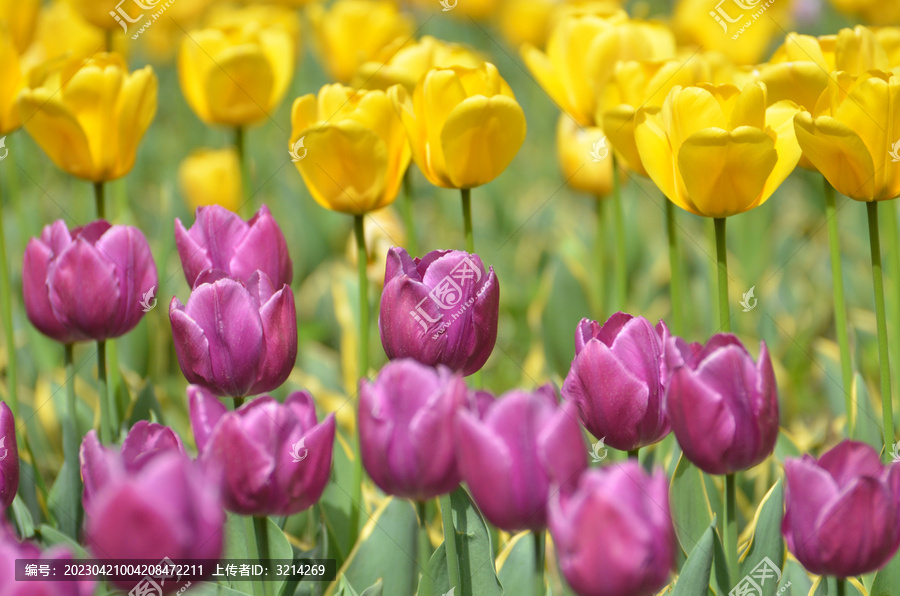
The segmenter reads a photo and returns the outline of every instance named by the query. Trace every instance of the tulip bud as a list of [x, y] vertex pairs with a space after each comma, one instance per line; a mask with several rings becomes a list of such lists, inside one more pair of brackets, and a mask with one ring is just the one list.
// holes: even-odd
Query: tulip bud
[[619, 312], [613, 315], [603, 325], [583, 318], [576, 332], [576, 354], [562, 389], [562, 396], [576, 403], [582, 424], [597, 438], [604, 437], [607, 445], [626, 452], [661, 441], [670, 431], [665, 409], [665, 392], [666, 370], [663, 354], [668, 330], [662, 321], [655, 329], [647, 319]]
[[77, 581], [35, 581], [31, 579], [26, 582], [16, 581], [15, 565], [16, 559], [38, 559], [46, 561], [71, 561], [74, 557], [66, 547], [56, 546], [44, 551], [30, 541], [20, 542], [13, 529], [9, 526], [4, 518], [0, 515], [0, 596], [91, 596], [95, 593], [97, 584], [93, 579], [81, 578]]
[[124, 335], [138, 324], [151, 302], [158, 283], [156, 267], [146, 239], [141, 231], [131, 226], [111, 225], [103, 219], [69, 231], [62, 219], [44, 227], [40, 238], [30, 238], [25, 251], [23, 269], [23, 291], [26, 314], [34, 326], [44, 334], [61, 343], [93, 340], [100, 341]]
[[729, 334], [716, 334], [696, 353], [691, 354], [688, 346], [684, 345], [680, 358], [685, 363], [673, 373], [668, 386], [666, 407], [671, 427], [686, 457], [700, 469], [710, 474], [729, 474], [756, 466], [773, 452], [778, 433], [779, 413], [777, 388], [773, 369], [766, 345], [761, 341], [760, 356], [756, 363], [736, 336]]
[[499, 284], [492, 267], [486, 272], [478, 255], [453, 250], [433, 251], [422, 258], [411, 258], [403, 248], [392, 248], [387, 255], [384, 288], [381, 299], [379, 326], [383, 347], [389, 359], [410, 357], [430, 366], [444, 365], [467, 376], [481, 369], [491, 353], [496, 342], [499, 302]]
[[188, 206], [193, 210], [210, 205], [219, 205], [231, 211], [239, 211], [242, 201], [242, 188], [241, 167], [237, 152], [232, 146], [218, 150], [208, 149], [196, 150], [186, 157], [179, 166], [178, 175], [179, 187]]
[[574, 490], [554, 492], [549, 503], [549, 527], [558, 553], [560, 569], [569, 585], [578, 594], [596, 596], [653, 596], [666, 584], [675, 560], [675, 536], [669, 511], [668, 482], [662, 470], [649, 476], [634, 460], [611, 467], [591, 470], [581, 475]]
[[0, 402], [0, 513], [4, 512], [12, 504], [17, 492], [19, 481], [19, 463], [16, 437], [15, 432], [15, 421], [11, 411], [5, 402]]
[[176, 244], [188, 284], [193, 287], [200, 273], [209, 268], [221, 270], [231, 277], [248, 282], [256, 270], [265, 273], [276, 288], [291, 283], [293, 272], [291, 260], [283, 233], [265, 205], [248, 221], [244, 222], [238, 215], [221, 206], [213, 205], [196, 209], [196, 221], [187, 231], [179, 219], [175, 219], [175, 232]]
[[459, 471], [479, 509], [491, 523], [508, 532], [515, 532], [526, 529], [540, 531], [546, 527], [546, 506], [551, 490], [551, 484], [566, 485], [574, 481], [587, 466], [585, 445], [573, 406], [560, 407], [556, 404], [554, 387], [547, 385], [533, 392], [511, 391], [490, 404], [480, 421], [474, 413], [461, 411], [458, 418], [457, 452]]
[[900, 545], [900, 500], [900, 467], [895, 464], [887, 467], [881, 463], [877, 452], [867, 444], [845, 440], [817, 460], [808, 454], [800, 458], [788, 458], [785, 462], [785, 513], [782, 524], [782, 531], [789, 549], [810, 573], [835, 576], [843, 578], [873, 572], [885, 566], [893, 557]]
[[335, 427], [334, 413], [318, 424], [312, 395], [304, 391], [291, 393], [282, 404], [267, 396], [257, 397], [235, 411], [228, 411], [216, 397], [199, 386], [193, 385], [188, 388], [191, 423], [202, 462], [221, 476], [225, 509], [246, 515], [291, 515], [307, 509], [319, 500], [330, 478]]
[[258, 394], [275, 389], [287, 379], [296, 361], [297, 349], [297, 327], [293, 293], [286, 284], [276, 292], [267, 274], [258, 270], [246, 282], [226, 277], [222, 271], [208, 270], [198, 277], [186, 306], [173, 296], [169, 312], [178, 360], [183, 373], [189, 382], [201, 385], [219, 395], [238, 397]]
[[451, 491], [461, 482], [457, 466], [453, 420], [459, 410], [466, 406], [468, 398], [464, 380], [445, 367], [432, 368], [409, 359], [389, 362], [382, 368], [374, 382], [362, 381], [360, 387], [359, 410], [359, 433], [363, 465], [377, 486], [387, 493], [395, 496], [423, 501]]

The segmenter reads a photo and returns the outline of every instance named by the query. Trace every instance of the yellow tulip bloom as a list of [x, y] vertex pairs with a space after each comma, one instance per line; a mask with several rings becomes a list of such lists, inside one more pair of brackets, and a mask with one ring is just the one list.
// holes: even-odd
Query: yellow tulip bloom
[[152, 34], [141, 35], [136, 42], [141, 45], [141, 55], [154, 64], [168, 64], [174, 61], [186, 32], [198, 28], [202, 17], [214, 0], [177, 0], [168, 5], [164, 14], [165, 18], [160, 18], [153, 22]]
[[22, 63], [29, 65], [39, 65], [57, 59], [78, 57], [87, 59], [105, 45], [103, 32], [84, 20], [68, 1], [61, 0], [50, 3], [41, 11], [32, 43], [22, 57]]
[[431, 68], [444, 68], [455, 66], [474, 68], [480, 65], [485, 59], [474, 50], [464, 45], [446, 42], [430, 36], [425, 36], [418, 41], [405, 44], [398, 51], [394, 44], [385, 49], [377, 59], [362, 65], [354, 78], [353, 87], [386, 90], [395, 84], [400, 84], [412, 91], [419, 80]]
[[874, 30], [876, 38], [885, 50], [888, 60], [889, 66], [893, 68], [900, 67], [900, 27], [883, 27]]
[[178, 172], [179, 186], [187, 204], [193, 212], [197, 207], [216, 204], [235, 212], [240, 208], [242, 192], [241, 167], [237, 152], [232, 146], [224, 149], [201, 149], [193, 152], [181, 162]]
[[318, 95], [309, 94], [299, 98], [293, 104], [290, 149], [295, 158], [295, 164], [314, 199], [325, 208], [355, 215], [360, 215], [388, 205], [395, 200], [410, 159], [409, 145], [403, 125], [388, 95], [380, 90], [359, 90], [336, 84], [323, 86]]
[[836, 91], [824, 93], [814, 115], [807, 112], [801, 112], [794, 117], [797, 140], [805, 156], [825, 177], [832, 186], [845, 195], [858, 201], [876, 201], [897, 198], [900, 194], [900, 168], [893, 157], [900, 153], [900, 77], [875, 70], [855, 78], [845, 75]]
[[385, 48], [393, 43], [401, 44], [409, 40], [414, 28], [410, 15], [399, 12], [395, 3], [388, 0], [338, 0], [327, 10], [317, 3], [309, 7], [308, 12], [318, 53], [330, 76], [341, 82], [350, 82], [361, 65], [374, 59]]
[[800, 157], [800, 150], [793, 132], [792, 117], [800, 110], [794, 103], [787, 101], [778, 102], [767, 108], [765, 86], [759, 83], [750, 83], [739, 89], [733, 85], [702, 85], [672, 89], [661, 107], [644, 107], [638, 110], [635, 119], [635, 137], [640, 157], [650, 177], [671, 201], [686, 210], [701, 216], [720, 218], [745, 212], [764, 203], [795, 167]]
[[9, 30], [18, 53], [23, 53], [32, 41], [37, 21], [37, 17], [41, 7], [41, 0], [0, 0], [0, 22], [5, 22]]
[[122, 25], [110, 12], [118, 14], [117, 9], [123, 10], [128, 18], [123, 21], [128, 25], [128, 19], [137, 19], [143, 14], [144, 10], [132, 0], [125, 0], [125, 3], [101, 2], [94, 0], [68, 0], [70, 4], [83, 19], [95, 27], [104, 30], [116, 30], [121, 29]]
[[29, 134], [58, 167], [72, 175], [96, 182], [114, 180], [128, 173], [134, 165], [138, 145], [156, 114], [158, 83], [153, 69], [148, 67], [129, 73], [124, 59], [118, 54], [98, 53], [92, 59], [71, 58], [32, 71], [26, 86], [19, 95], [18, 104], [24, 127]]
[[254, 123], [266, 118], [282, 99], [290, 83], [294, 68], [295, 47], [291, 34], [278, 24], [264, 26], [254, 21], [218, 28], [209, 28], [190, 33], [182, 42], [178, 58], [178, 72], [182, 90], [188, 103], [201, 120], [207, 123], [240, 126]]
[[4, 136], [18, 128], [21, 124], [15, 100], [22, 85], [22, 76], [19, 59], [11, 33], [4, 24], [0, 22], [0, 136]]
[[485, 62], [478, 68], [470, 69], [459, 67], [433, 69], [423, 76], [411, 94], [401, 85], [394, 86], [389, 91], [399, 111], [408, 134], [414, 160], [427, 179], [433, 184], [446, 188], [472, 188], [488, 183], [499, 175], [509, 165], [524, 141], [526, 133], [525, 116], [510, 88], [493, 64]]
[[581, 127], [565, 114], [559, 116], [556, 134], [556, 141], [558, 161], [563, 177], [571, 188], [599, 197], [607, 196], [612, 189], [612, 181], [613, 167], [608, 145], [604, 139], [604, 131], [598, 127]]

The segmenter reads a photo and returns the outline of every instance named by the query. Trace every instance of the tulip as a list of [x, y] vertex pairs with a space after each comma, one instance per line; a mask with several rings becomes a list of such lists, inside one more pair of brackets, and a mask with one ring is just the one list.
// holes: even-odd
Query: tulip
[[264, 26], [254, 21], [247, 21], [239, 25], [193, 31], [182, 41], [178, 59], [178, 72], [182, 91], [189, 105], [201, 120], [208, 124], [219, 124], [239, 127], [257, 122], [269, 116], [286, 93], [294, 70], [295, 45], [290, 32], [277, 23]]
[[16, 130], [20, 126], [21, 122], [15, 102], [16, 96], [22, 85], [22, 76], [19, 57], [14, 43], [14, 39], [7, 28], [0, 22], [0, 137]]
[[670, 428], [666, 415], [665, 392], [667, 373], [664, 356], [664, 346], [669, 336], [667, 327], [661, 322], [655, 327], [646, 319], [619, 312], [613, 315], [603, 324], [583, 318], [575, 333], [576, 354], [562, 388], [562, 396], [576, 404], [581, 422], [596, 438], [605, 437], [606, 444], [619, 450], [630, 451], [658, 442], [668, 435]]
[[98, 584], [92, 579], [83, 578], [78, 581], [36, 581], [32, 579], [20, 582], [15, 579], [15, 563], [17, 559], [39, 559], [45, 561], [71, 561], [74, 557], [69, 550], [61, 546], [56, 546], [44, 551], [31, 542], [20, 542], [14, 531], [8, 524], [4, 518], [0, 517], [0, 596], [93, 596]]
[[178, 172], [178, 180], [181, 191], [191, 209], [212, 205], [219, 205], [231, 211], [238, 211], [242, 203], [242, 190], [241, 165], [236, 151], [231, 147], [217, 150], [209, 149], [201, 149], [193, 152], [181, 162]]
[[188, 283], [192, 288], [202, 272], [210, 268], [220, 270], [229, 276], [247, 283], [258, 269], [268, 277], [276, 289], [292, 281], [293, 269], [284, 236], [265, 204], [247, 223], [236, 214], [221, 206], [215, 205], [197, 209], [195, 222], [187, 231], [179, 219], [175, 219], [175, 232], [176, 244]]
[[29, 83], [19, 96], [18, 105], [25, 129], [56, 165], [71, 175], [95, 182], [114, 180], [127, 174], [134, 165], [138, 144], [152, 121], [157, 109], [157, 77], [149, 66], [129, 74], [124, 58], [117, 54], [99, 53], [88, 59], [72, 58], [46, 68], [33, 71]]
[[640, 158], [650, 177], [673, 203], [697, 215], [722, 218], [747, 211], [764, 203], [796, 166], [801, 154], [790, 122], [799, 109], [792, 102], [780, 101], [766, 108], [766, 89], [759, 83], [749, 83], [740, 90], [734, 86], [701, 84], [697, 86], [673, 88], [661, 107], [641, 107], [635, 117], [635, 138]]
[[492, 267], [486, 272], [479, 256], [459, 251], [433, 251], [421, 258], [411, 258], [404, 249], [395, 247], [388, 252], [378, 326], [385, 352], [390, 359], [411, 357], [427, 365], [444, 365], [467, 376], [481, 369], [493, 350], [497, 334], [499, 298], [499, 284]]
[[390, 91], [408, 134], [413, 157], [422, 172], [431, 183], [444, 188], [468, 189], [488, 183], [499, 175], [512, 161], [525, 139], [526, 125], [524, 114], [509, 86], [493, 64], [487, 62], [476, 68], [451, 67], [430, 69], [420, 80], [411, 94], [403, 86], [393, 86]]
[[45, 335], [62, 343], [93, 340], [100, 341], [124, 335], [137, 325], [153, 297], [158, 282], [156, 267], [146, 239], [141, 231], [131, 226], [113, 226], [102, 219], [69, 231], [62, 219], [44, 227], [40, 238], [29, 239], [24, 256], [22, 282], [26, 314], [34, 326]]
[[386, 363], [373, 383], [363, 380], [360, 385], [358, 421], [362, 463], [375, 484], [385, 492], [394, 496], [423, 501], [451, 492], [460, 482], [456, 456], [453, 418], [467, 403], [467, 391], [463, 379], [442, 365], [435, 369], [409, 359]]
[[302, 49], [302, 41], [300, 37], [300, 23], [297, 12], [286, 6], [273, 3], [250, 3], [240, 6], [223, 3], [215, 3], [207, 13], [204, 21], [207, 27], [219, 29], [240, 28], [249, 22], [258, 23], [267, 29], [271, 27], [278, 27], [289, 34], [295, 48]]
[[883, 466], [876, 451], [866, 444], [845, 440], [816, 460], [808, 454], [800, 458], [788, 458], [785, 462], [785, 513], [781, 527], [788, 548], [809, 573], [835, 576], [842, 578], [873, 572], [885, 566], [893, 557], [900, 545], [900, 516], [898, 498], [900, 494], [900, 465]]
[[41, 10], [41, 0], [0, 0], [0, 22], [5, 22], [12, 36], [16, 50], [20, 54], [26, 50], [32, 41], [38, 19], [38, 15]]
[[140, 54], [151, 62], [169, 65], [174, 61], [187, 31], [195, 29], [200, 25], [201, 20], [209, 25], [215, 14], [214, 10], [209, 10], [211, 5], [220, 6], [213, 0], [180, 0], [170, 2], [165, 10], [164, 17], [153, 21], [153, 34], [141, 35], [136, 42], [140, 45]]
[[226, 277], [222, 271], [209, 270], [198, 278], [186, 306], [173, 296], [169, 312], [178, 360], [183, 373], [190, 383], [198, 384], [218, 394], [239, 398], [272, 390], [280, 386], [288, 377], [295, 363], [297, 352], [297, 327], [293, 293], [288, 285], [283, 285], [277, 292], [269, 277], [262, 271], [255, 272], [247, 282]]
[[[120, 20], [126, 23], [135, 19], [141, 19], [143, 15], [143, 10], [138, 1], [121, 6], [121, 10], [128, 15], [128, 20], [123, 20], [120, 15], [118, 19], [110, 12], [118, 15], [117, 6], [111, 6], [104, 3], [88, 0], [70, 0], [71, 4], [82, 18], [93, 26], [103, 30], [115, 31], [121, 28]], [[160, 0], [147, 0], [146, 6], [155, 6]]]
[[[42, 6], [32, 42], [23, 55], [23, 61], [31, 65], [49, 65], [53, 60], [78, 57], [83, 60], [93, 57], [104, 43], [104, 32], [91, 25], [80, 15], [71, 2], [49, 2]], [[147, 38], [156, 37], [148, 34]]]
[[293, 392], [282, 404], [267, 396], [258, 397], [235, 411], [228, 411], [216, 397], [199, 386], [193, 385], [188, 388], [191, 424], [200, 454], [199, 460], [220, 475], [226, 509], [243, 515], [292, 515], [307, 509], [318, 501], [329, 481], [332, 462], [332, 452], [335, 435], [335, 418], [333, 413], [318, 424], [313, 398], [307, 391]]
[[551, 493], [551, 483], [568, 487], [587, 466], [585, 445], [573, 407], [558, 407], [553, 387], [548, 385], [533, 392], [511, 391], [489, 405], [481, 417], [463, 410], [458, 417], [457, 454], [459, 471], [479, 509], [492, 524], [508, 532], [525, 530], [540, 531], [546, 528], [546, 505]]
[[549, 526], [558, 554], [560, 569], [567, 582], [576, 593], [586, 596], [653, 596], [665, 585], [675, 562], [675, 536], [669, 511], [668, 484], [665, 474], [660, 470], [650, 476], [633, 460], [612, 467], [591, 470], [581, 475], [574, 490], [555, 492], [551, 497], [549, 505]]
[[19, 481], [19, 464], [15, 423], [11, 409], [6, 403], [0, 401], [0, 513], [4, 512], [12, 504], [17, 492]]
[[413, 22], [409, 15], [398, 11], [396, 3], [386, 0], [339, 0], [326, 9], [318, 4], [312, 4], [308, 9], [314, 43], [326, 70], [332, 78], [344, 83], [350, 82], [361, 65], [372, 60], [390, 46], [396, 49], [410, 39], [414, 29]]
[[613, 168], [612, 159], [606, 159], [609, 151], [604, 132], [600, 127], [585, 127], [578, 125], [567, 113], [559, 116], [556, 132], [556, 144], [558, 161], [563, 177], [568, 185], [574, 189], [587, 193], [599, 198], [609, 195], [613, 187]]
[[403, 125], [386, 92], [357, 90], [340, 85], [325, 85], [316, 97], [312, 93], [299, 98], [293, 104], [290, 150], [304, 158], [294, 162], [313, 198], [325, 208], [358, 216], [386, 206], [395, 200], [410, 159], [409, 145]]
[[464, 45], [446, 42], [430, 36], [423, 36], [420, 40], [406, 44], [397, 49], [392, 46], [387, 47], [375, 59], [360, 66], [353, 80], [353, 87], [358, 88], [387, 90], [396, 83], [402, 85], [412, 92], [420, 78], [430, 69], [457, 66], [469, 68], [476, 68], [483, 62], [483, 58], [474, 50]]

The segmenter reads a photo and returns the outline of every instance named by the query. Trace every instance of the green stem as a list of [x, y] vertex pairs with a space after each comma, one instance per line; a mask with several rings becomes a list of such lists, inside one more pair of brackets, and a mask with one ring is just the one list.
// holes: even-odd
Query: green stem
[[2, 201], [0, 201], [0, 307], [2, 311], [2, 316], [7, 354], [7, 379], [8, 403], [14, 418], [18, 417], [17, 370], [17, 353], [15, 343], [15, 336], [12, 301], [12, 281], [9, 268], [6, 247]]
[[723, 546], [725, 550], [726, 561], [730, 579], [730, 584], [734, 584], [738, 581], [739, 573], [738, 563], [737, 544], [738, 537], [737, 533], [736, 510], [735, 479], [735, 473], [725, 475], [725, 486], [724, 495], [725, 505], [723, 535]]
[[234, 130], [234, 145], [237, 153], [240, 166], [241, 192], [241, 203], [239, 210], [245, 215], [252, 213], [252, 206], [249, 205], [250, 194], [249, 193], [249, 178], [246, 155], [245, 129], [241, 126], [236, 126]]
[[[896, 329], [900, 324], [900, 231], [898, 227], [896, 201], [889, 201], [883, 206], [888, 212], [888, 217], [882, 219], [881, 224], [884, 230], [887, 253], [889, 257], [887, 263], [888, 270], [887, 275], [892, 285], [890, 292], [892, 301], [888, 306], [891, 311], [891, 317], [888, 323]], [[900, 354], [900, 333], [893, 333], [891, 337], [890, 349], [895, 360]], [[896, 383], [896, 378], [891, 379]], [[899, 388], [895, 386], [893, 390]]]
[[[264, 537], [260, 535], [260, 530], [257, 520], [260, 519], [255, 516], [241, 516], [243, 524], [243, 530], [244, 538], [248, 547], [248, 557], [254, 560], [260, 560], [263, 558], [268, 558], [268, 554], [264, 557], [262, 553], [263, 545], [268, 553], [268, 536], [266, 531]], [[254, 592], [256, 596], [268, 596], [268, 588], [267, 583], [263, 579], [254, 580], [255, 587]], [[267, 526], [263, 526], [263, 531], [267, 530]], [[250, 538], [251, 531], [255, 539]]]
[[[77, 415], [77, 406], [75, 390], [74, 344], [69, 343], [64, 345], [65, 370], [66, 378], [66, 397], [67, 411], [64, 420], [64, 460], [68, 465], [69, 481], [74, 495], [82, 495], [79, 455], [79, 447], [81, 440], [81, 435], [78, 430]], [[70, 520], [67, 520], [72, 531], [70, 536], [77, 541], [82, 517], [81, 498], [70, 499]]]
[[544, 583], [545, 553], [545, 531], [534, 531], [533, 533], [535, 544], [535, 580], [534, 584], [535, 590], [535, 596], [545, 596], [546, 593]]
[[616, 247], [615, 262], [616, 284], [618, 304], [618, 309], [624, 312], [627, 308], [627, 274], [626, 243], [624, 217], [617, 160], [613, 155], [613, 195], [615, 238]]
[[234, 403], [234, 409], [236, 410], [241, 407], [244, 403], [246, 398], [242, 397], [235, 397], [234, 399], [233, 397]]
[[597, 319], [601, 321], [606, 320], [606, 297], [605, 293], [606, 287], [606, 264], [605, 260], [606, 254], [604, 247], [605, 233], [604, 235], [605, 223], [604, 213], [605, 199], [597, 196], [596, 205], [596, 226], [594, 248], [594, 262], [596, 278], [597, 306]]
[[458, 588], [453, 592], [457, 596], [474, 596], [461, 594], [459, 563], [457, 551], [456, 536], [456, 531], [452, 523], [451, 502], [449, 493], [440, 497], [440, 504], [444, 534], [444, 541], [448, 567], [450, 585], [451, 589]]
[[728, 297], [727, 249], [726, 244], [726, 218], [715, 218], [714, 223], [715, 229], [717, 264], [718, 277], [717, 282], [719, 319], [721, 332], [730, 332], [730, 313]]
[[114, 30], [109, 28], [104, 31], [105, 52], [112, 52], [113, 48]]
[[638, 460], [640, 448], [635, 448], [637, 449], [629, 450], [627, 452], [630, 459]]
[[676, 220], [675, 205], [668, 199], [664, 198], [666, 209], [666, 220], [668, 240], [670, 271], [670, 296], [672, 316], [672, 332], [676, 335], [681, 335], [684, 331], [684, 321], [683, 317], [681, 265], [678, 242]]
[[834, 579], [836, 579], [837, 591], [837, 596], [846, 596], [846, 579], [838, 577]]
[[461, 194], [464, 229], [465, 233], [466, 251], [470, 253], [474, 253], [474, 240], [472, 224], [471, 207], [471, 189], [463, 188]]
[[419, 527], [418, 538], [418, 564], [420, 572], [423, 576], [428, 575], [429, 563], [431, 556], [431, 545], [428, 533], [427, 522], [427, 503], [424, 501], [417, 501], [416, 506], [418, 514]]
[[401, 203], [406, 230], [408, 252], [414, 256], [419, 256], [419, 250], [416, 233], [413, 212], [413, 203], [414, 199], [412, 190], [411, 169], [408, 168], [403, 178], [404, 199]]
[[[354, 218], [354, 228], [357, 247], [357, 254], [359, 281], [359, 307], [360, 313], [359, 326], [359, 358], [358, 377], [365, 378], [368, 374], [369, 319], [368, 282], [367, 269], [368, 255], [365, 242], [364, 227], [364, 216], [357, 214]], [[362, 483], [363, 477], [361, 457], [361, 447], [357, 432], [356, 443], [356, 456], [354, 460], [354, 476], [352, 504], [350, 519], [351, 545], [356, 541], [362, 504]]]
[[[892, 445], [894, 441], [894, 429], [887, 329], [886, 314], [878, 220], [878, 202], [872, 201], [867, 203], [872, 269], [876, 308], [876, 315], [880, 369], [880, 381], [885, 445]], [[886, 449], [886, 456], [890, 457]]]
[[253, 516], [253, 524], [257, 547], [257, 551], [259, 559], [269, 559], [268, 524], [267, 516]]
[[98, 219], [106, 219], [105, 200], [105, 186], [103, 182], [94, 182], [93, 185], [94, 191], [96, 215]]
[[108, 388], [106, 364], [106, 341], [97, 341], [98, 376], [99, 384], [99, 399], [101, 419], [100, 426], [101, 444], [109, 444], [112, 440], [112, 432], [110, 414], [110, 399]]
[[836, 332], [840, 353], [842, 381], [845, 398], [845, 411], [847, 418], [847, 426], [848, 436], [852, 436], [853, 430], [852, 426], [855, 421], [852, 394], [852, 364], [849, 341], [846, 307], [845, 303], [840, 244], [836, 211], [835, 190], [823, 176], [826, 211], [826, 219], [828, 231], [834, 300], [834, 311]]

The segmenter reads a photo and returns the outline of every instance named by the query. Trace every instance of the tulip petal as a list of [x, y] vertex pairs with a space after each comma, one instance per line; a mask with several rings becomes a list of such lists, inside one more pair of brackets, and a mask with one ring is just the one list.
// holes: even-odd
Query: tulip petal
[[205, 83], [204, 92], [208, 97], [217, 99], [209, 103], [210, 115], [214, 121], [234, 125], [242, 125], [260, 120], [267, 116], [275, 83], [272, 67], [259, 46], [252, 44], [243, 44], [224, 48], [215, 58], [216, 66], [209, 69]]
[[641, 161], [648, 175], [670, 201], [682, 208], [695, 214], [700, 215], [692, 203], [686, 198], [687, 194], [681, 176], [677, 175], [677, 169], [666, 129], [665, 117], [662, 108], [650, 107], [652, 108], [640, 108], [635, 115], [635, 141]]
[[861, 476], [877, 477], [881, 475], [883, 466], [877, 452], [869, 445], [853, 441], [843, 441], [820, 457], [818, 465], [830, 475], [839, 489], [844, 489]]
[[224, 501], [228, 510], [247, 515], [253, 515], [264, 509], [269, 500], [272, 487], [268, 485], [276, 464], [273, 454], [268, 452], [263, 445], [258, 443], [247, 436], [237, 415], [232, 413], [224, 416], [216, 426], [201, 457], [205, 460], [217, 462], [223, 466], [224, 478]]
[[203, 452], [206, 445], [217, 423], [227, 413], [227, 408], [210, 392], [201, 386], [192, 384], [188, 386], [189, 409], [190, 421], [198, 452]]
[[796, 137], [805, 157], [822, 173], [833, 187], [843, 194], [851, 198], [862, 201], [872, 200], [875, 193], [875, 173], [873, 159], [861, 137], [850, 127], [834, 118], [827, 116], [823, 116], [813, 119], [808, 112], [799, 112], [794, 119]]
[[155, 117], [158, 98], [158, 80], [152, 68], [147, 66], [126, 76], [119, 94], [119, 100], [116, 112], [118, 137], [117, 141], [118, 151], [112, 156], [117, 159], [112, 177], [117, 178], [124, 175], [131, 170], [134, 164], [138, 145]]
[[782, 525], [782, 530], [790, 550], [807, 566], [814, 565], [819, 561], [812, 559], [818, 555], [816, 536], [818, 530], [817, 521], [819, 514], [826, 505], [837, 496], [838, 487], [826, 471], [820, 468], [812, 457], [806, 456], [802, 458], [788, 458], [785, 462], [786, 490], [785, 495], [786, 510]]
[[[333, 448], [336, 429], [335, 414], [331, 413], [318, 425], [312, 427], [296, 440], [303, 439], [303, 443], [308, 451], [307, 457], [300, 462], [295, 462], [289, 451], [284, 449], [279, 454], [279, 466], [276, 471], [286, 504], [278, 510], [269, 512], [274, 515], [291, 515], [307, 509], [317, 502], [321, 497], [330, 479], [333, 455]], [[294, 435], [285, 442], [289, 445], [294, 445]]]
[[142, 302], [158, 285], [157, 271], [148, 242], [142, 233], [136, 228], [128, 226], [113, 226], [96, 242], [96, 248], [113, 263], [118, 280], [118, 287], [120, 292], [119, 309], [117, 315], [110, 324], [114, 338], [125, 334], [137, 325], [144, 313], [141, 306]]
[[296, 361], [298, 343], [296, 313], [293, 292], [285, 285], [263, 304], [259, 312], [265, 344], [265, 357], [261, 364], [258, 380], [250, 391], [254, 394], [270, 391], [280, 386], [287, 380]]
[[25, 309], [29, 320], [40, 332], [62, 343], [71, 343], [76, 339], [59, 320], [52, 308], [47, 283], [47, 276], [51, 260], [54, 256], [48, 245], [32, 237], [28, 243], [24, 254], [22, 274], [22, 287]]
[[281, 230], [266, 206], [262, 205], [260, 209], [248, 223], [247, 233], [234, 245], [234, 254], [230, 262], [229, 272], [240, 279], [249, 279], [255, 270], [260, 270], [268, 276], [276, 287], [291, 283], [293, 276], [293, 270], [286, 241]]
[[169, 313], [176, 352], [180, 367], [187, 380], [191, 383], [199, 384], [211, 389], [215, 389], [209, 351], [209, 342], [204, 331], [191, 317], [186, 314], [184, 306], [173, 296]]
[[61, 97], [44, 88], [24, 89], [19, 96], [18, 104], [24, 127], [32, 138], [59, 168], [83, 179], [94, 180], [95, 169], [93, 159], [85, 130], [63, 102]]
[[798, 106], [790, 101], [779, 101], [769, 107], [766, 111], [767, 133], [774, 134], [777, 163], [768, 177], [763, 189], [759, 204], [764, 203], [794, 170], [802, 155], [802, 150], [797, 142], [793, 120], [794, 116], [799, 112]]
[[648, 176], [641, 159], [635, 138], [635, 127], [636, 111], [632, 106], [620, 105], [605, 112], [602, 121], [602, 127], [613, 148], [616, 152], [619, 159], [623, 160], [629, 169], [643, 176]]

